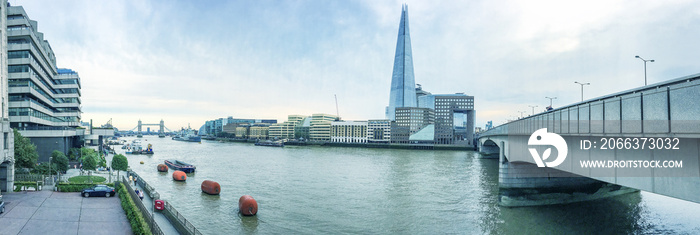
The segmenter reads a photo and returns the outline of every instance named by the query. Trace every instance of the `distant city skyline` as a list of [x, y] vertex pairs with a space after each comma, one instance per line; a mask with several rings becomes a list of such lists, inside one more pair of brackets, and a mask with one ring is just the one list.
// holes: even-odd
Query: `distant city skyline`
[[[68, 67], [78, 72], [82, 80], [82, 121], [93, 121], [97, 127], [112, 118], [115, 126], [123, 130], [134, 128], [140, 118], [145, 123], [158, 123], [162, 118], [169, 129], [178, 129], [189, 124], [198, 129], [205, 121], [223, 117], [284, 120], [291, 114], [336, 113], [334, 95], [338, 96], [339, 114], [345, 120], [383, 119], [390, 87], [398, 21], [404, 1], [300, 2], [173, 2], [166, 1], [126, 2], [66, 1], [50, 2], [10, 0], [11, 5], [22, 5], [55, 50], [58, 67]], [[463, 93], [475, 96], [476, 126], [481, 127], [492, 119], [495, 126], [530, 109], [528, 105], [549, 106], [549, 97], [559, 97], [553, 103], [554, 108], [580, 101], [580, 87], [574, 81], [592, 83], [585, 88], [585, 99], [642, 86], [644, 82], [643, 64], [635, 55], [656, 61], [646, 66], [649, 84], [700, 72], [700, 59], [695, 54], [700, 48], [696, 41], [700, 32], [694, 29], [700, 21], [700, 3], [691, 1], [598, 1], [576, 2], [544, 1], [480, 1], [435, 3], [406, 0], [411, 12], [411, 34], [415, 77], [425, 90], [435, 93]]]

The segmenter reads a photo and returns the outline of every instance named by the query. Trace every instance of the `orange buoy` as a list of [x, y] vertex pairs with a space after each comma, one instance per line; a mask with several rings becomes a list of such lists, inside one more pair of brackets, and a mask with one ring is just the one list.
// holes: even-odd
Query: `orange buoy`
[[177, 170], [179, 171], [174, 171], [172, 175], [173, 179], [177, 181], [185, 181], [187, 177], [185, 172], [181, 171]]
[[258, 210], [258, 206], [257, 203], [253, 197], [249, 195], [244, 195], [240, 197], [239, 202], [239, 209], [240, 213], [247, 216], [251, 216], [256, 214]]
[[214, 181], [208, 180], [206, 180], [202, 182], [201, 186], [201, 190], [206, 193], [212, 195], [217, 195], [220, 193], [221, 187], [220, 189], [220, 184]]
[[168, 166], [164, 164], [158, 164], [157, 168], [159, 172], [167, 172], [168, 170]]

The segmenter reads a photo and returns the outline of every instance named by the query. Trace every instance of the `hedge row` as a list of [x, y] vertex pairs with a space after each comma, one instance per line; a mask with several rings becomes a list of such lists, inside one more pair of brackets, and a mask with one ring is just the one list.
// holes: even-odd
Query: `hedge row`
[[38, 190], [36, 181], [17, 181], [15, 182], [14, 183], [14, 191], [17, 192], [21, 191], [23, 187], [28, 188], [33, 188], [36, 190]]
[[145, 220], [142, 215], [140, 211], [135, 204], [127, 191], [126, 187], [119, 183], [118, 191], [122, 206], [131, 225], [133, 234], [140, 235], [146, 234], [148, 235], [152, 235], [150, 228]]
[[[98, 183], [93, 183], [88, 184], [84, 183], [58, 183], [57, 185], [58, 191], [63, 192], [79, 192], [86, 188], [89, 188], [94, 186], [98, 184]], [[114, 187], [114, 183], [108, 183], [105, 185], [112, 187]], [[99, 183], [99, 184], [103, 184], [101, 183]]]

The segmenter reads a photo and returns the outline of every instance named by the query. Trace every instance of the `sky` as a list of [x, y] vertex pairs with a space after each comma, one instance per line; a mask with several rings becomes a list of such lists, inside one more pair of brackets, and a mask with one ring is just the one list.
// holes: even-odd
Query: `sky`
[[584, 88], [584, 99], [644, 86], [644, 64], [635, 55], [656, 61], [646, 65], [649, 84], [700, 73], [700, 1], [595, 1], [486, 0], [456, 1], [101, 1], [68, 0], [56, 1], [8, 0], [13, 6], [22, 5], [31, 19], [38, 21], [38, 29], [50, 43], [56, 55], [58, 67], [76, 70], [82, 79], [82, 121], [94, 120], [95, 125], [106, 123], [110, 118], [117, 129], [128, 130], [136, 127], [139, 119], [146, 123], [157, 123], [163, 118], [166, 127], [173, 130], [190, 125], [197, 129], [207, 120], [224, 117], [285, 120], [290, 114], [339, 113], [343, 120], [381, 119], [388, 104], [392, 70], [402, 3], [408, 5], [410, 30], [416, 83], [434, 94], [464, 93], [475, 96], [476, 125], [482, 127], [490, 120], [497, 125], [521, 115], [520, 111], [533, 112], [529, 105], [537, 105], [536, 113], [549, 105], [549, 97], [557, 97], [553, 102], [554, 108], [581, 101], [581, 90], [575, 81], [592, 83]]

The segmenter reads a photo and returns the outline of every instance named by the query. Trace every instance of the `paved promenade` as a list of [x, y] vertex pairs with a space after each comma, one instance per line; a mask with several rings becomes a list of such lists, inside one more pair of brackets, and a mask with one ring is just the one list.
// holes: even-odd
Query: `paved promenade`
[[[157, 223], [163, 233], [169, 235], [173, 235], [180, 234], [172, 224], [162, 212], [158, 211], [154, 213], [153, 208], [154, 203], [152, 198], [146, 193], [144, 193], [144, 198], [142, 201], [147, 209], [154, 217], [155, 222]], [[138, 190], [143, 190], [142, 186], [137, 186]]]
[[132, 234], [131, 228], [117, 196], [108, 198], [100, 197], [83, 198], [77, 192], [69, 193], [46, 191], [31, 191], [2, 194], [6, 205], [6, 212], [0, 215], [0, 234]]

